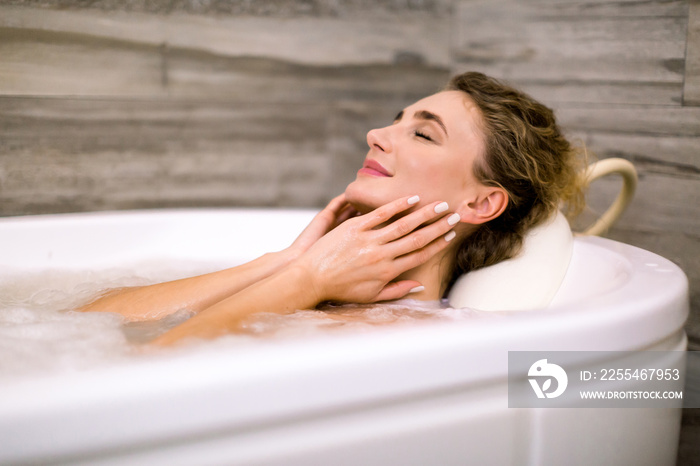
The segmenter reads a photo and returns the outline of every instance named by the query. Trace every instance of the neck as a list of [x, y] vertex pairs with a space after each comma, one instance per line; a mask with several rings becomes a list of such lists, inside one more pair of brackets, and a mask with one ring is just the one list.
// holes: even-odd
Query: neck
[[443, 297], [450, 275], [452, 268], [452, 263], [455, 252], [453, 247], [449, 247], [434, 256], [425, 263], [400, 275], [398, 279], [405, 279], [418, 281], [425, 289], [420, 292], [409, 294], [404, 298], [428, 301], [439, 300]]

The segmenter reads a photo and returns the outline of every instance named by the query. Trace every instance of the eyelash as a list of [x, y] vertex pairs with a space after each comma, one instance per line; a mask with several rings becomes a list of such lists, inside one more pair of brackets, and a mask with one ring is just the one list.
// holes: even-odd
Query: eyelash
[[415, 136], [419, 137], [431, 142], [433, 141], [432, 138], [424, 133], [420, 132], [422, 131], [415, 130], [414, 132]]

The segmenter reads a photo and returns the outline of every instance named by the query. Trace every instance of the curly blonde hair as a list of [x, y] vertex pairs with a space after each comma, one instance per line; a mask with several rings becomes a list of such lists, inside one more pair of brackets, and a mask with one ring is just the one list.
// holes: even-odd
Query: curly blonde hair
[[461, 274], [514, 257], [520, 250], [525, 233], [534, 226], [548, 218], [563, 204], [568, 217], [576, 215], [584, 206], [584, 181], [581, 175], [586, 163], [585, 151], [575, 147], [565, 138], [556, 122], [553, 111], [526, 94], [482, 73], [468, 72], [453, 77], [445, 89], [467, 93], [481, 111], [485, 153], [475, 161], [473, 170], [476, 177], [483, 185], [500, 187], [508, 193], [508, 205], [500, 216], [480, 226], [459, 245], [450, 284]]

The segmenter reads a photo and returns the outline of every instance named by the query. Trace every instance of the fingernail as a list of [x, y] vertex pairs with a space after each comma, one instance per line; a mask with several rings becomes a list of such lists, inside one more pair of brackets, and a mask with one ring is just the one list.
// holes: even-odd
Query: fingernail
[[413, 205], [419, 202], [420, 200], [419, 196], [415, 195], [417, 196], [413, 196], [408, 199], [407, 202], [409, 205]]
[[447, 221], [449, 225], [454, 225], [459, 222], [461, 217], [460, 216], [458, 213], [454, 213], [449, 217]]
[[449, 231], [444, 237], [445, 241], [449, 242], [449, 241], [453, 240], [456, 236], [456, 232], [454, 231]]
[[434, 211], [438, 214], [447, 211], [449, 207], [447, 203], [445, 202], [441, 202], [441, 203], [435, 206]]
[[421, 285], [413, 288], [408, 292], [411, 293], [415, 293], [420, 292], [425, 290], [425, 287]]

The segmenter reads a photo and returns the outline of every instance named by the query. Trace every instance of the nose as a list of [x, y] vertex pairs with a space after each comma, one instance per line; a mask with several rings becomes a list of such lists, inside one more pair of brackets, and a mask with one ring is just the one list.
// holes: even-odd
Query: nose
[[375, 148], [383, 152], [388, 153], [392, 151], [393, 147], [391, 140], [390, 134], [389, 127], [379, 128], [370, 130], [367, 134], [367, 143], [371, 149]]

